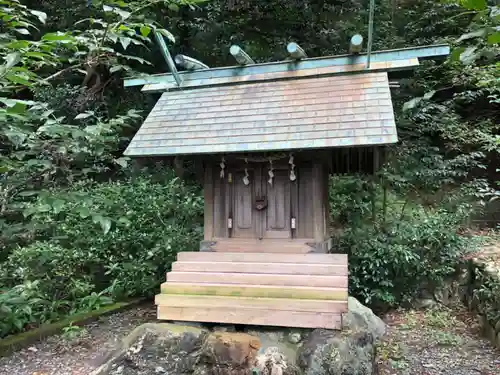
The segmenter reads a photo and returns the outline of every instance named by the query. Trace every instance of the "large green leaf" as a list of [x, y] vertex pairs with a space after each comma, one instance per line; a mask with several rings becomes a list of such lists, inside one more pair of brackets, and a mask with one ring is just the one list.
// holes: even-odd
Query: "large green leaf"
[[403, 111], [405, 112], [415, 108], [421, 101], [423, 99], [420, 97], [416, 97], [418, 98], [414, 98], [404, 103], [403, 107]]
[[35, 10], [31, 10], [29, 11], [39, 19], [41, 23], [45, 24], [47, 19], [47, 14], [43, 12]]
[[32, 85], [32, 82], [25, 76], [23, 76], [15, 74], [10, 73], [5, 75], [5, 78], [14, 83], [26, 86], [28, 86]]
[[64, 201], [60, 199], [57, 199], [52, 202], [52, 207], [54, 212], [57, 213], [61, 212], [63, 208], [65, 203]]
[[500, 44], [500, 31], [498, 31], [491, 34], [488, 37], [488, 43], [491, 44]]
[[477, 47], [469, 47], [465, 49], [465, 51], [460, 54], [460, 60], [463, 64], [468, 65], [472, 64], [476, 59], [477, 57], [477, 52], [476, 54]]
[[90, 112], [84, 112], [86, 113], [81, 113], [76, 116], [75, 117], [74, 119], [76, 120], [89, 118], [90, 117], [94, 114]]
[[171, 34], [168, 30], [162, 29], [158, 29], [157, 31], [162, 35], [166, 37], [173, 43], [175, 43], [175, 38], [172, 33]]
[[52, 57], [48, 54], [40, 52], [28, 52], [24, 54], [25, 55], [23, 56], [36, 58], [42, 60], [49, 58], [51, 58]]
[[37, 102], [33, 101], [21, 100], [17, 99], [13, 99], [2, 97], [0, 97], [0, 102], [4, 104], [8, 107], [14, 107], [18, 104], [22, 104], [26, 106], [31, 106], [37, 104]]
[[474, 38], [483, 37], [486, 35], [488, 30], [485, 28], [481, 28], [483, 29], [476, 30], [462, 35], [457, 41], [457, 43], [459, 43], [465, 40], [471, 39]]
[[14, 30], [20, 34], [25, 35], [30, 35], [29, 29], [28, 31], [26, 28], [19, 28]]
[[94, 223], [99, 223], [104, 233], [105, 234], [109, 233], [112, 223], [110, 219], [99, 215], [97, 215], [92, 217], [92, 219]]
[[124, 20], [130, 17], [131, 13], [121, 9], [115, 7], [114, 12], [120, 16], [122, 20]]
[[42, 40], [53, 41], [67, 41], [67, 42], [71, 41], [75, 41], [75, 40], [74, 36], [70, 35], [70, 34], [58, 32], [59, 33], [49, 33], [45, 34], [42, 38]]
[[487, 0], [461, 0], [461, 5], [466, 8], [468, 9], [475, 10], [482, 10], [486, 9], [487, 4]]
[[115, 65], [113, 66], [109, 69], [110, 73], [114, 73], [120, 71], [124, 69], [123, 65]]
[[170, 11], [178, 12], [180, 9], [178, 5], [174, 3], [170, 3], [169, 5], [168, 3], [168, 9], [172, 10]]
[[450, 55], [450, 60], [453, 61], [459, 61], [460, 59], [461, 54], [465, 51], [465, 47], [459, 47], [453, 49]]
[[7, 47], [13, 49], [21, 49], [26, 48], [30, 46], [30, 42], [26, 40], [13, 40], [7, 44]]
[[13, 53], [9, 53], [5, 58], [5, 67], [7, 70], [11, 68], [19, 62], [21, 61], [21, 54], [18, 52], [11, 52]]
[[91, 215], [90, 210], [86, 207], [78, 207], [77, 210], [77, 212], [81, 218], [87, 218]]
[[122, 46], [125, 51], [130, 44], [132, 40], [131, 38], [127, 37], [120, 37], [119, 39], [120, 43]]
[[140, 28], [141, 35], [142, 35], [146, 37], [150, 34], [151, 30], [151, 28], [149, 26], [143, 25]]

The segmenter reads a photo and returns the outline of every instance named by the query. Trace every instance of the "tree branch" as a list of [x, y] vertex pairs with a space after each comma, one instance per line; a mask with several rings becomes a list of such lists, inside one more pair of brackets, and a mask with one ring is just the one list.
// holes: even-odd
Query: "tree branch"
[[80, 67], [84, 64], [79, 63], [81, 64], [74, 65], [63, 69], [56, 73], [55, 73], [48, 77], [41, 80], [46, 82], [55, 78], [67, 72]]

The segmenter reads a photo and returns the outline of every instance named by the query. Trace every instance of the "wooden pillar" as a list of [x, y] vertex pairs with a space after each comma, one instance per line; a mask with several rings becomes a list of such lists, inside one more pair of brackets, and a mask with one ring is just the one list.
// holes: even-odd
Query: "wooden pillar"
[[213, 170], [210, 165], [205, 166], [204, 189], [204, 240], [208, 241], [213, 239], [214, 235], [214, 193], [213, 174]]
[[313, 220], [314, 226], [313, 230], [315, 243], [319, 243], [324, 241], [326, 237], [325, 207], [324, 199], [325, 197], [324, 188], [324, 170], [322, 162], [314, 162], [313, 167], [312, 179], [313, 179], [312, 183], [313, 209]]

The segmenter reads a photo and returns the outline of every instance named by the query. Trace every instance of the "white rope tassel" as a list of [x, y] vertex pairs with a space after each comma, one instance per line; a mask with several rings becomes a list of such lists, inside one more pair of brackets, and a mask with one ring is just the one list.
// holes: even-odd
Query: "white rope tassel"
[[[245, 185], [249, 185], [250, 182], [249, 177], [248, 169], [249, 168], [245, 167], [245, 176], [243, 177], [243, 181]], [[246, 157], [245, 159], [245, 163], [247, 166], [248, 162], [248, 160]]]
[[222, 160], [220, 164], [221, 171], [220, 172], [220, 178], [223, 179], [224, 179], [225, 173], [225, 160], [223, 156], [222, 159]]
[[269, 177], [268, 183], [271, 185], [273, 185], [274, 172], [273, 169], [272, 159], [270, 158], [269, 157], [270, 168], [268, 174], [270, 178]]
[[296, 179], [295, 169], [294, 158], [293, 154], [290, 154], [289, 162], [291, 170], [290, 171], [290, 179], [291, 181], [295, 181]]

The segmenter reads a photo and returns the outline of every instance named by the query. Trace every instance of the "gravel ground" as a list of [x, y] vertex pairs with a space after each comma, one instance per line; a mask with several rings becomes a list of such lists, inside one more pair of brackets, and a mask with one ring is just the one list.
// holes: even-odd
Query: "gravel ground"
[[496, 351], [489, 341], [480, 338], [480, 330], [475, 318], [461, 307], [451, 309], [443, 308], [425, 311], [402, 311], [388, 314], [385, 320], [389, 327], [386, 339], [379, 347], [379, 359], [380, 375], [500, 375], [500, 352]]
[[8, 357], [0, 358], [0, 375], [87, 375], [100, 364], [100, 360], [110, 351], [114, 349], [115, 345], [136, 326], [156, 319], [156, 309], [152, 303], [129, 310], [103, 317], [98, 321], [88, 324], [81, 330], [74, 330], [75, 337], [69, 338], [68, 334], [50, 337], [27, 348], [14, 353]]
[[[490, 343], [479, 338], [479, 329], [473, 318], [463, 309], [443, 309], [438, 310], [418, 311], [399, 311], [387, 315], [385, 319], [388, 326], [388, 334], [379, 347], [379, 359], [380, 375], [500, 375], [500, 352], [496, 352]], [[4, 358], [0, 358], [0, 375], [87, 375], [100, 364], [102, 357], [114, 348], [117, 342], [135, 327], [145, 322], [154, 321], [156, 312], [154, 306], [148, 305], [108, 316], [88, 325], [81, 331], [74, 331], [81, 336], [71, 339], [64, 335], [54, 336]]]

